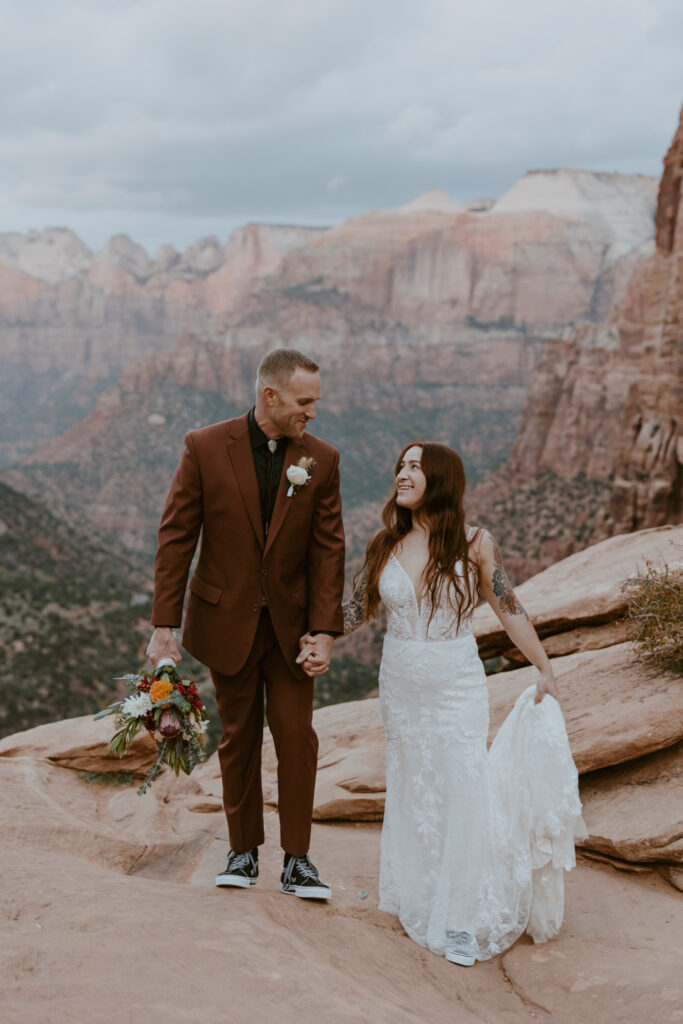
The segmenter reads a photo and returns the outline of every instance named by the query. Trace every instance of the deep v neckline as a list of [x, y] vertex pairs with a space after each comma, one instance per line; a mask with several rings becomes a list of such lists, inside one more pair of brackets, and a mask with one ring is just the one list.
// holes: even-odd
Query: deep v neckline
[[398, 565], [401, 571], [410, 584], [417, 609], [418, 617], [421, 617], [422, 607], [422, 603], [418, 597], [414, 582], [411, 577], [403, 566], [397, 555], [392, 550], [391, 555]]

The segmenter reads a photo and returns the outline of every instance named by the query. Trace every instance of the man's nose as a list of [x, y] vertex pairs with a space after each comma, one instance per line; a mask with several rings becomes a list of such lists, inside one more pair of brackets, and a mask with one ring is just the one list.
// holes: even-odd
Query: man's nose
[[316, 411], [315, 406], [312, 405], [305, 410], [305, 414], [308, 419], [316, 419]]

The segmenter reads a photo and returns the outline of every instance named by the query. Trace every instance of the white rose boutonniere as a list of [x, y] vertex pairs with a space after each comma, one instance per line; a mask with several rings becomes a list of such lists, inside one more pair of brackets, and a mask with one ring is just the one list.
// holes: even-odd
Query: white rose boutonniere
[[296, 465], [292, 464], [287, 468], [286, 473], [290, 486], [287, 492], [287, 498], [291, 497], [310, 482], [311, 476], [310, 471], [315, 464], [315, 460], [310, 457], [302, 457]]

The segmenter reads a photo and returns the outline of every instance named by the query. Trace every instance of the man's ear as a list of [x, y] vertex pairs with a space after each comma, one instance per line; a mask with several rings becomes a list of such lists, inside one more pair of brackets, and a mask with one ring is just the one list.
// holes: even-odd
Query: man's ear
[[272, 407], [276, 404], [277, 400], [278, 394], [276, 390], [269, 386], [265, 386], [263, 392], [263, 396], [266, 404]]

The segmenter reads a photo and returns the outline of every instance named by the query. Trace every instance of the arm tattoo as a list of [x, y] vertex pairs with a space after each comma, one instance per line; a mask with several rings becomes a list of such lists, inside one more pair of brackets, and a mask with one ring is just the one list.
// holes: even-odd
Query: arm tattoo
[[494, 569], [492, 579], [493, 590], [498, 599], [501, 611], [510, 615], [524, 615], [528, 620], [528, 615], [516, 595], [502, 563], [502, 557], [498, 545], [494, 543]]
[[367, 586], [367, 577], [364, 571], [355, 587], [352, 596], [348, 601], [344, 602], [342, 607], [343, 613], [344, 636], [361, 626], [367, 620], [366, 608]]

